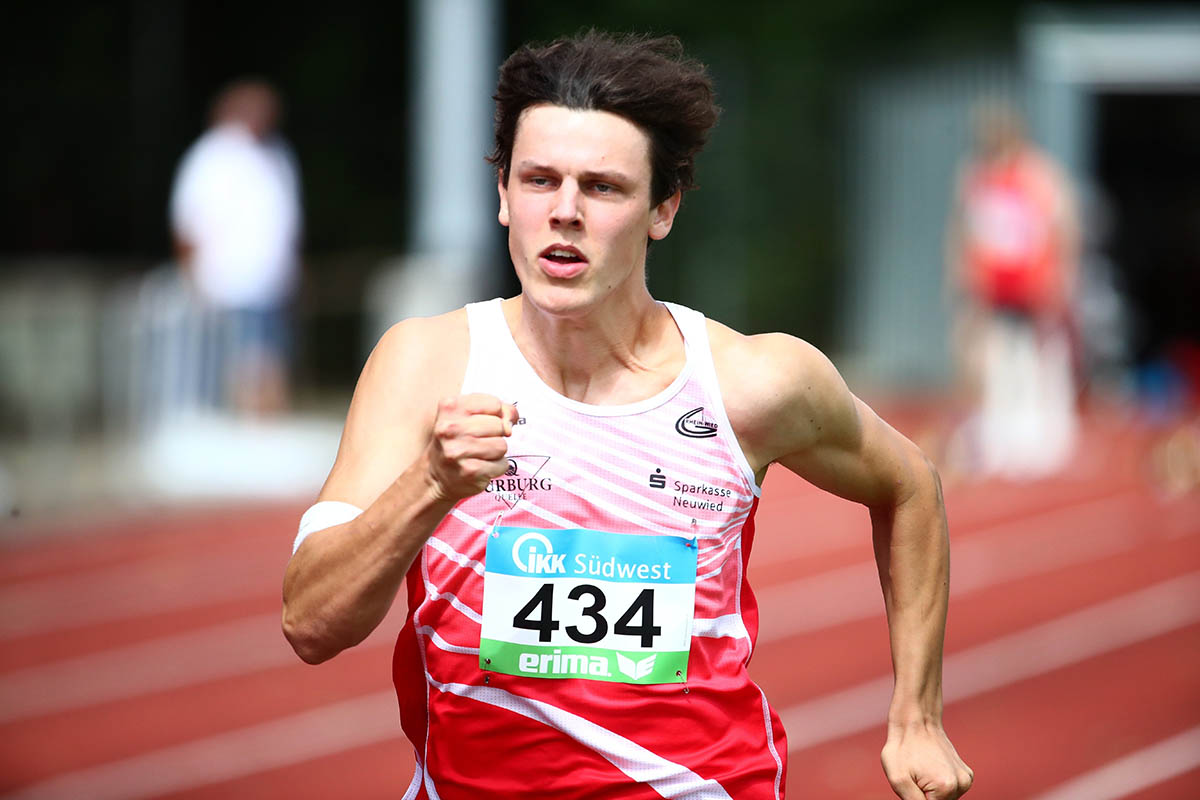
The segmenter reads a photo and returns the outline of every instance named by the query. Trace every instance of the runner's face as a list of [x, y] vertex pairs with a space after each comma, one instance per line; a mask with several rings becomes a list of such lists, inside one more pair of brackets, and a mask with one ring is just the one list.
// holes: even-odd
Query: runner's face
[[573, 110], [558, 106], [540, 105], [524, 110], [517, 126], [508, 181], [499, 182], [500, 222], [509, 228], [509, 250], [524, 294], [542, 309], [565, 314], [590, 308], [606, 298], [644, 289], [644, 268], [647, 238], [661, 239], [669, 233], [679, 202], [679, 194], [652, 208], [650, 198], [651, 174], [648, 137], [630, 121], [609, 112]]

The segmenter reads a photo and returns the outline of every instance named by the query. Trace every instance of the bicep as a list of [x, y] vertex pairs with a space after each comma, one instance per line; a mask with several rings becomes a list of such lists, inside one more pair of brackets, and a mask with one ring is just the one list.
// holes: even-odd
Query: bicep
[[791, 384], [783, 395], [788, 399], [774, 410], [777, 420], [774, 430], [779, 432], [775, 461], [822, 489], [847, 499], [872, 506], [897, 501], [912, 491], [915, 464], [923, 458], [915, 446], [885, 422], [865, 403], [853, 395], [833, 365], [824, 355], [812, 348], [807, 352], [801, 351], [797, 366], [780, 371], [790, 375]]
[[405, 331], [393, 328], [383, 338], [372, 353], [362, 371], [351, 402], [335, 461], [319, 495], [319, 500], [338, 500], [366, 509], [417, 457], [432, 423], [432, 411], [436, 403], [436, 381], [419, 381], [406, 379], [406, 373], [411, 372], [412, 349], [405, 340], [410, 337]]
[[898, 502], [912, 492], [914, 455], [920, 457], [914, 445], [885, 422], [868, 406], [847, 390], [839, 408], [826, 417], [822, 429], [808, 444], [781, 457], [777, 462], [822, 489], [849, 500], [871, 506]]

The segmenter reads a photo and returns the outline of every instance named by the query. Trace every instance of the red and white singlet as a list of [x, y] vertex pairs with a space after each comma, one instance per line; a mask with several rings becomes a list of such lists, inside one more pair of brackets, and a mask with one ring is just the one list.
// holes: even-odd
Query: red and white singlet
[[617, 406], [592, 406], [563, 397], [540, 380], [513, 341], [498, 300], [467, 306], [471, 351], [461, 392], [486, 392], [515, 405], [521, 417], [508, 443], [509, 472], [455, 507], [431, 536], [407, 575], [409, 616], [396, 644], [393, 668], [403, 727], [416, 749], [417, 769], [404, 798], [671, 798], [756, 800], [783, 797], [787, 748], [782, 723], [746, 672], [758, 630], [758, 608], [745, 578], [759, 491], [724, 411], [702, 314], [667, 303], [686, 343], [687, 363], [673, 383], [646, 401]]

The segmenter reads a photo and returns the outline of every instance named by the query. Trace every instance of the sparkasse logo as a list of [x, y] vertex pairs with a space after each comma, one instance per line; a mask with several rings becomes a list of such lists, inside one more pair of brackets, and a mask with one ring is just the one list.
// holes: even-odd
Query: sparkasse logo
[[661, 468], [656, 468], [654, 473], [649, 476], [648, 485], [652, 488], [656, 488], [661, 489], [666, 487], [666, 476], [662, 474]]

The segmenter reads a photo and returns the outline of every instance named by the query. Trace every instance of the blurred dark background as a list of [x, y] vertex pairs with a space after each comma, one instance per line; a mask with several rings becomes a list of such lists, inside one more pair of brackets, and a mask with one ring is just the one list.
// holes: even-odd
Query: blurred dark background
[[[212, 97], [229, 79], [249, 73], [276, 83], [286, 101], [284, 131], [298, 155], [303, 179], [309, 278], [318, 286], [341, 279], [361, 286], [362, 259], [329, 256], [404, 250], [409, 232], [408, 130], [414, 65], [409, 42], [412, 9], [405, 3], [337, 7], [307, 3], [145, 2], [124, 3], [20, 3], [10, 9], [5, 58], [5, 188], [0, 224], [0, 253], [9, 256], [42, 253], [87, 253], [117, 268], [130, 262], [152, 263], [170, 255], [165, 205], [177, 160], [205, 125]], [[737, 251], [725, 246], [731, 279], [750, 288], [740, 321], [757, 330], [785, 329], [832, 347], [842, 253], [839, 216], [846, 120], [841, 110], [847, 84], [864, 65], [913, 58], [924, 52], [1011, 51], [1022, 6], [996, 0], [966, 4], [931, 1], [811, 3], [605, 2], [593, 12], [551, 1], [503, 3], [503, 53], [530, 39], [547, 39], [585, 26], [676, 34], [713, 69], [725, 115], [700, 165], [701, 191], [690, 196], [676, 234], [653, 253], [652, 287], [664, 296], [677, 296], [688, 250], [705, 251], [724, 229], [736, 229]], [[342, 380], [355, 373], [333, 368]]]
[[[479, 23], [460, 56], [439, 40], [440, 56], [465, 63], [479, 82], [478, 153], [443, 183], [474, 182], [489, 192], [486, 119], [494, 69], [517, 45], [586, 28], [677, 34], [714, 76], [723, 116], [698, 164], [699, 190], [688, 195], [673, 234], [650, 252], [648, 275], [654, 296], [684, 303], [745, 332], [781, 330], [803, 337], [832, 355], [856, 392], [944, 398], [953, 380], [950, 306], [944, 294], [944, 237], [956, 171], [970, 149], [969, 110], [983, 98], [1005, 97], [1026, 113], [1034, 141], [1065, 168], [1077, 187], [1085, 231], [1079, 309], [1082, 383], [1129, 399], [1141, 392], [1179, 409], [1188, 383], [1200, 386], [1200, 114], [1200, 6], [1184, 2], [1124, 5], [859, 0], [819, 3], [613, 0], [593, 7], [542, 1], [371, 4], [180, 2], [22, 2], [6, 6], [3, 66], [4, 189], [0, 222], [0, 435], [38, 452], [47, 435], [62, 440], [61, 464], [76, 462], [79, 434], [113, 440], [145, 428], [137, 402], [163, 374], [139, 368], [136, 342], [153, 345], [147, 276], [173, 272], [167, 203], [179, 158], [205, 129], [214, 95], [236, 77], [258, 76], [277, 86], [284, 103], [283, 133], [298, 157], [304, 208], [303, 272], [293, 311], [298, 324], [293, 368], [296, 408], [339, 424], [368, 348], [386, 325], [411, 311], [396, 310], [413, 283], [398, 279], [430, 245], [429, 208], [440, 209], [442, 232], [462, 214], [476, 266], [457, 278], [475, 296], [516, 293], [501, 228], [494, 221], [494, 194], [470, 207], [426, 199], [442, 167], [422, 154], [435, 116], [420, 99], [433, 83], [422, 13], [453, 6]], [[0, 465], [0, 501], [5, 468], [21, 484], [25, 468], [16, 457]]]

